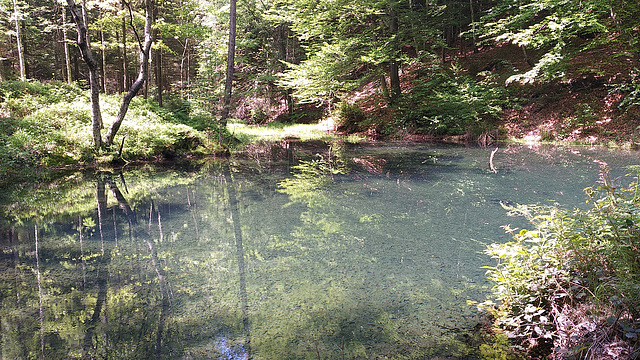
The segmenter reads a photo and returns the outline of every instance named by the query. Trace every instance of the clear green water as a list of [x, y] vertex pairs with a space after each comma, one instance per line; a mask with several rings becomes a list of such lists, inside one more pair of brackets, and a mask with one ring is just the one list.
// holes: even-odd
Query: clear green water
[[209, 163], [199, 168], [126, 169], [121, 173], [72, 174], [47, 184], [20, 184], [3, 194], [0, 223], [0, 304], [1, 358], [216, 359], [292, 359], [477, 358], [477, 344], [470, 341], [480, 318], [475, 307], [467, 303], [484, 301], [490, 288], [481, 266], [493, 264], [482, 252], [487, 243], [509, 241], [501, 225], [526, 226], [521, 218], [508, 218], [500, 203], [560, 203], [567, 207], [585, 206], [582, 189], [596, 183], [601, 164], [606, 162], [615, 174], [624, 174], [624, 166], [639, 163], [639, 153], [553, 147], [505, 146], [494, 156], [495, 174], [488, 165], [492, 148], [431, 145], [384, 145], [370, 146], [335, 144], [329, 149], [292, 143], [287, 147], [261, 148], [245, 159]]

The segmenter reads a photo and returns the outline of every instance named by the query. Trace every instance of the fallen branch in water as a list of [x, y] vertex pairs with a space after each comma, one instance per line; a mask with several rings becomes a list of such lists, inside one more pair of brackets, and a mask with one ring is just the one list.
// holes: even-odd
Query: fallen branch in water
[[495, 167], [494, 166], [493, 161], [495, 153], [499, 150], [498, 149], [497, 147], [491, 152], [490, 159], [490, 166], [491, 170], [495, 173], [497, 173], [497, 171]]

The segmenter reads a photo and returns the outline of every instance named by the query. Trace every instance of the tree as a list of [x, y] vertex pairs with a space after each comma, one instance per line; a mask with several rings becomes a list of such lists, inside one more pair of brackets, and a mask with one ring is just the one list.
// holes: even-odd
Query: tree
[[299, 0], [286, 2], [288, 6], [282, 6], [283, 18], [292, 19], [292, 27], [307, 49], [306, 58], [299, 64], [289, 64], [289, 68], [281, 74], [281, 85], [295, 89], [294, 95], [301, 101], [312, 102], [340, 100], [358, 85], [360, 81], [376, 74], [381, 80], [381, 89], [389, 103], [393, 103], [401, 96], [400, 71], [404, 56], [401, 51], [405, 46], [415, 51], [425, 49], [425, 44], [434, 44], [438, 43], [434, 20], [441, 7], [421, 2], [382, 0], [368, 0], [359, 2], [345, 1], [323, 2]]
[[101, 131], [103, 126], [99, 100], [100, 85], [98, 69], [98, 65], [91, 50], [88, 33], [86, 7], [77, 5], [74, 0], [67, 0], [68, 6], [71, 12], [72, 18], [77, 28], [77, 44], [81, 54], [89, 70], [90, 95], [91, 103], [92, 132], [94, 145], [97, 149], [102, 148], [103, 144], [102, 140]]
[[68, 83], [72, 83], [71, 63], [70, 59], [68, 39], [67, 36], [67, 30], [64, 26], [66, 25], [66, 10], [63, 6], [61, 11], [62, 15], [62, 34], [64, 54], [65, 64], [65, 72], [64, 70], [65, 77]]
[[135, 97], [146, 81], [149, 57], [152, 41], [152, 15], [153, 7], [152, 0], [145, 0], [145, 10], [144, 43], [140, 38], [133, 24], [133, 11], [129, 3], [123, 1], [129, 12], [130, 20], [130, 24], [133, 29], [137, 39], [139, 48], [140, 66], [138, 75], [134, 83], [123, 97], [119, 111], [113, 124], [109, 128], [103, 142], [101, 134], [102, 124], [102, 119], [99, 101], [100, 85], [98, 69], [98, 65], [92, 53], [89, 39], [87, 23], [89, 22], [85, 5], [79, 6], [72, 0], [67, 0], [74, 22], [77, 26], [78, 34], [77, 44], [80, 50], [82, 57], [89, 69], [90, 75], [90, 84], [92, 115], [92, 127], [94, 144], [96, 148], [110, 147], [123, 121], [131, 101]]
[[[508, 1], [501, 1], [495, 6], [491, 7], [482, 20], [485, 24], [482, 28], [484, 36], [498, 42], [508, 42], [523, 48], [523, 54], [532, 67], [526, 72], [512, 76], [507, 82], [531, 83], [537, 81], [546, 81], [564, 77], [566, 61], [582, 50], [593, 48], [601, 44], [618, 45], [623, 49], [634, 48], [637, 43], [633, 28], [637, 27], [638, 6], [629, 6], [626, 1], [615, 1], [586, 0], [575, 3], [561, 0], [527, 0], [518, 2]], [[541, 54], [533, 61], [527, 56], [527, 49], [532, 49]], [[611, 36], [616, 30], [620, 35]]]
[[234, 71], [235, 53], [236, 29], [236, 0], [230, 0], [229, 31], [229, 37], [226, 75], [224, 99], [224, 103], [220, 121], [221, 127], [226, 127], [227, 119], [229, 115], [233, 80]]
[[17, 51], [19, 62], [19, 66], [20, 80], [24, 81], [26, 79], [25, 72], [25, 66], [23, 48], [22, 43], [22, 39], [20, 33], [20, 21], [21, 15], [18, 8], [17, 0], [13, 0], [13, 18], [15, 25], [15, 31]]
[[[153, 0], [145, 0], [145, 14], [144, 37], [144, 44], [135, 32], [138, 43], [140, 63], [138, 75], [132, 86], [124, 96], [115, 121], [108, 130], [105, 141], [107, 146], [112, 146], [116, 134], [120, 127], [123, 121], [131, 101], [137, 94], [144, 84], [147, 79], [149, 58], [152, 42]], [[131, 8], [129, 4], [125, 2], [129, 10], [131, 18], [133, 17]], [[133, 23], [130, 24], [133, 28]]]

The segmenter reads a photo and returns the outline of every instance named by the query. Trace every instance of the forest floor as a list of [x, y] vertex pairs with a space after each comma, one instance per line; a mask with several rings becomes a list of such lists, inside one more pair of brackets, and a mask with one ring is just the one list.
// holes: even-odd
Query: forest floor
[[[634, 105], [626, 111], [618, 107], [624, 96], [620, 86], [629, 83], [634, 69], [640, 68], [640, 64], [618, 50], [602, 48], [581, 52], [570, 61], [562, 79], [546, 83], [521, 84], [515, 82], [505, 85], [510, 75], [527, 72], [532, 67], [526, 60], [521, 49], [512, 45], [497, 45], [461, 55], [449, 56], [444, 61], [458, 62], [469, 75], [482, 71], [490, 71], [499, 76], [497, 86], [505, 86], [517, 101], [516, 106], [504, 108], [495, 126], [510, 140], [532, 142], [541, 141], [563, 143], [598, 144], [637, 147], [640, 140], [640, 108]], [[394, 115], [380, 95], [379, 84], [372, 82], [364, 85], [354, 93], [351, 102], [357, 102], [367, 117], [389, 118]], [[426, 70], [413, 66], [405, 66], [402, 76], [403, 91], [409, 90]], [[406, 133], [398, 135], [407, 139], [423, 139], [429, 136]]]
[[[623, 84], [629, 81], [631, 70], [638, 66], [629, 58], [625, 57], [610, 49], [594, 49], [579, 54], [570, 62], [563, 80], [545, 84], [522, 85], [518, 84], [508, 85], [515, 87], [517, 95], [523, 102], [521, 108], [505, 109], [501, 124], [512, 138], [523, 139], [561, 141], [588, 143], [637, 143], [637, 128], [640, 123], [639, 111], [633, 108], [626, 112], [617, 107], [624, 95], [616, 89], [618, 84]], [[481, 54], [490, 58], [490, 54], [501, 51], [499, 47]]]

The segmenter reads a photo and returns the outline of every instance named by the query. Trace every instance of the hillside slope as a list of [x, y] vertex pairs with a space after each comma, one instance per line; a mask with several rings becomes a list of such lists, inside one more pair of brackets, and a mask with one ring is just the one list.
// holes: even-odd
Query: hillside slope
[[[565, 74], [552, 81], [523, 84], [510, 80], [511, 76], [529, 71], [532, 67], [519, 47], [508, 44], [500, 44], [495, 46], [479, 48], [476, 52], [448, 54], [442, 67], [458, 67], [460, 72], [478, 81], [490, 74], [494, 87], [504, 89], [505, 102], [496, 118], [491, 120], [484, 130], [494, 130], [513, 139], [531, 141], [554, 141], [588, 143], [612, 143], [636, 146], [639, 141], [640, 107], [634, 104], [640, 103], [640, 78], [637, 70], [640, 66], [637, 61], [622, 51], [603, 47], [573, 54], [563, 70]], [[400, 107], [390, 107], [380, 95], [378, 80], [367, 83], [354, 93], [349, 102], [356, 105], [364, 111], [365, 125], [360, 127], [361, 132], [374, 136], [379, 135], [382, 121], [392, 124], [404, 109]], [[410, 97], [416, 87], [434, 78], [434, 67], [416, 60], [405, 65], [402, 72], [403, 92]], [[425, 137], [443, 137], [436, 134], [409, 127], [394, 131], [393, 136], [406, 138]], [[475, 141], [486, 131], [468, 130], [461, 139]], [[424, 106], [431, 106], [426, 99]], [[530, 58], [537, 54], [528, 53]]]

